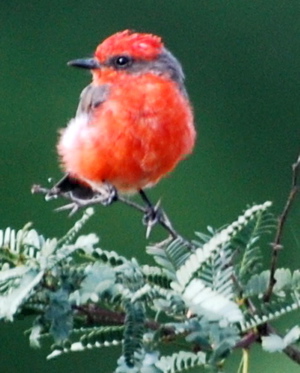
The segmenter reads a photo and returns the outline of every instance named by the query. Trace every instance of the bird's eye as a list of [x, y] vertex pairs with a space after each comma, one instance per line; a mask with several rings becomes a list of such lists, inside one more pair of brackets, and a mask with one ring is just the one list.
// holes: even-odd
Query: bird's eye
[[114, 64], [116, 67], [123, 68], [127, 67], [132, 63], [132, 59], [130, 57], [126, 56], [118, 56], [114, 58]]

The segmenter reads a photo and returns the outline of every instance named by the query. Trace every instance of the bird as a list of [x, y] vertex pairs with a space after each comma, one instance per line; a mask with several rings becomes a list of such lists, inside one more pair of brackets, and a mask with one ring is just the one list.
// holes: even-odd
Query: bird
[[145, 189], [153, 186], [175, 169], [179, 162], [193, 152], [196, 138], [193, 110], [184, 83], [184, 74], [180, 63], [164, 45], [162, 38], [154, 34], [123, 30], [108, 37], [98, 45], [92, 58], [77, 59], [70, 61], [68, 65], [89, 70], [92, 75], [92, 81], [81, 93], [76, 115], [69, 122], [65, 128], [60, 130], [57, 148], [60, 164], [67, 176], [58, 184], [61, 188], [81, 185], [87, 191], [102, 192], [104, 185], [111, 185], [117, 193], [125, 195], [139, 193], [145, 198]]

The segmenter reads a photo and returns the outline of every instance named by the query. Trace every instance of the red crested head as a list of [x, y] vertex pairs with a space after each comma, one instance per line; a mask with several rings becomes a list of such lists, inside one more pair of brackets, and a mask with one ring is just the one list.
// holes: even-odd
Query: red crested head
[[164, 46], [161, 38], [157, 36], [152, 34], [142, 33], [137, 33], [129, 30], [125, 30], [114, 34], [103, 41], [97, 48], [95, 52], [95, 57], [101, 62], [103, 62], [112, 56], [125, 54], [137, 59], [150, 60], [155, 59], [161, 52]]

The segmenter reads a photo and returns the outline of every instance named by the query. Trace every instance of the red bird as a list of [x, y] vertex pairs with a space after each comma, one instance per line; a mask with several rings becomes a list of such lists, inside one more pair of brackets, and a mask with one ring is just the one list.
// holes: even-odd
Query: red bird
[[117, 189], [121, 193], [140, 191], [155, 184], [164, 176], [174, 169], [178, 163], [193, 150], [196, 134], [193, 122], [193, 112], [184, 85], [184, 76], [180, 63], [165, 47], [160, 37], [151, 34], [134, 32], [126, 30], [115, 34], [104, 40], [97, 48], [93, 58], [70, 61], [69, 65], [90, 69], [94, 81], [83, 90], [76, 115], [62, 132], [57, 147], [63, 169], [73, 178], [86, 184], [97, 192], [106, 181]]

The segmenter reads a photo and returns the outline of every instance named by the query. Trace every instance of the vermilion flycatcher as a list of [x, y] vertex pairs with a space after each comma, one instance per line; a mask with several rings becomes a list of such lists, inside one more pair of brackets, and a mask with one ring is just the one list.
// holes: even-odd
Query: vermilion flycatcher
[[107, 181], [120, 192], [134, 192], [156, 184], [161, 178], [174, 169], [178, 162], [191, 152], [194, 146], [196, 133], [193, 123], [193, 114], [184, 85], [184, 76], [181, 66], [177, 60], [164, 46], [160, 37], [150, 34], [132, 32], [127, 30], [110, 36], [97, 47], [93, 58], [70, 61], [69, 65], [90, 69], [93, 77], [92, 83], [85, 88], [81, 94], [79, 106], [76, 115], [62, 132], [57, 146], [63, 168], [70, 176], [89, 185], [95, 192]]

